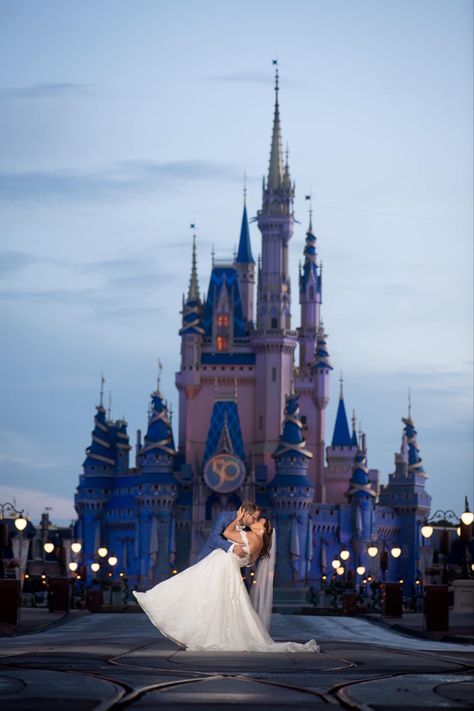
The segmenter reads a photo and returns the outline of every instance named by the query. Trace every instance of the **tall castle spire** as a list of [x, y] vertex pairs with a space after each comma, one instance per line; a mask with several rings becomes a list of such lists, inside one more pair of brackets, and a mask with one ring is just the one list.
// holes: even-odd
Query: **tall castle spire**
[[196, 238], [195, 232], [193, 235], [192, 259], [192, 263], [190, 280], [188, 292], [188, 301], [193, 301], [200, 302], [199, 287], [197, 268]]
[[275, 67], [275, 97], [272, 138], [268, 176], [268, 187], [273, 191], [277, 191], [282, 185], [285, 168], [284, 169], [281, 129], [279, 105], [279, 76], [277, 60], [274, 60]]

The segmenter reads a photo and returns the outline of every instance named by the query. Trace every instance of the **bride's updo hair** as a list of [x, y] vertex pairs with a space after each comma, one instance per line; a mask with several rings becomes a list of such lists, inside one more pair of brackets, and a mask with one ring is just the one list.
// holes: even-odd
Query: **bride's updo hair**
[[263, 545], [257, 560], [259, 560], [270, 557], [270, 551], [272, 543], [272, 537], [273, 527], [271, 521], [267, 518], [264, 522]]

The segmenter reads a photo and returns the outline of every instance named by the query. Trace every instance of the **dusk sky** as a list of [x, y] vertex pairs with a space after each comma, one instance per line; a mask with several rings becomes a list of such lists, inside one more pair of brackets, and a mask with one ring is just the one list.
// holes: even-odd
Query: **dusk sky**
[[[385, 484], [400, 446], [408, 389], [433, 507], [462, 512], [465, 494], [473, 502], [472, 443], [472, 239], [473, 233], [472, 0], [298, 0], [294, 1], [160, 0], [42, 1], [0, 0], [0, 206], [1, 338], [0, 502], [13, 500], [36, 521], [47, 505], [56, 524], [74, 518], [73, 497], [91, 434], [102, 371], [112, 395], [112, 417], [126, 416], [132, 446], [138, 429], [146, 430], [148, 398], [156, 383], [158, 357], [163, 362], [162, 391], [178, 413], [174, 375], [179, 365], [180, 301], [190, 279], [191, 223], [196, 223], [201, 292], [207, 288], [213, 243], [217, 257], [231, 257], [239, 234], [242, 206], [242, 175], [247, 173], [249, 215], [260, 208], [262, 177], [268, 165], [273, 106], [273, 58], [279, 57], [283, 140], [288, 143], [291, 174], [296, 183], [295, 215], [298, 222], [290, 247], [294, 327], [299, 323], [297, 275], [308, 217], [305, 195], [312, 192], [318, 254], [324, 265], [322, 310], [333, 368], [326, 440], [330, 444], [342, 370], [348, 415], [354, 407], [367, 436], [369, 466], [380, 469]], [[255, 225], [250, 226], [254, 256], [260, 252], [260, 235]]]

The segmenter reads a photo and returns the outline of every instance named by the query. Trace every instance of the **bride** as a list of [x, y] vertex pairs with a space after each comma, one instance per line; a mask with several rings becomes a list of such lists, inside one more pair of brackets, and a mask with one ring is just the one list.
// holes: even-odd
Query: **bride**
[[[135, 597], [152, 622], [164, 636], [190, 651], [245, 651], [275, 653], [298, 652], [318, 652], [319, 648], [314, 639], [304, 644], [293, 642], [275, 642], [268, 633], [264, 624], [253, 607], [240, 572], [240, 568], [251, 565], [260, 560], [264, 562], [269, 559], [272, 546], [272, 525], [268, 519], [261, 518], [250, 525], [250, 531], [238, 530], [244, 511], [241, 507], [234, 520], [225, 530], [223, 535], [229, 540], [241, 544], [245, 551], [245, 557], [240, 557], [232, 552], [232, 546], [227, 553], [219, 547], [194, 565], [143, 593], [133, 591]], [[257, 587], [264, 577], [272, 579], [272, 572], [264, 576], [261, 562], [257, 576]], [[269, 598], [271, 611], [271, 595], [266, 594], [267, 606]]]

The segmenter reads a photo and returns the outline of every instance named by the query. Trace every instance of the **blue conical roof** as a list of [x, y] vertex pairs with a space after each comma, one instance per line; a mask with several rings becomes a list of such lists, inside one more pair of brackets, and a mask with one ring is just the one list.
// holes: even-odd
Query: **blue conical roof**
[[102, 404], [95, 407], [97, 411], [94, 420], [94, 429], [92, 433], [92, 443], [86, 450], [86, 458], [83, 463], [83, 467], [104, 465], [115, 466], [116, 462], [115, 457], [115, 445], [106, 418], [106, 411]]
[[152, 407], [147, 430], [144, 440], [144, 445], [140, 452], [141, 454], [151, 450], [164, 453], [174, 457], [176, 454], [172, 429], [168, 414], [168, 410], [159, 389], [151, 394]]
[[409, 417], [401, 419], [405, 425], [404, 430], [407, 439], [408, 447], [408, 471], [426, 474], [422, 463], [422, 459], [420, 455], [420, 451], [417, 446], [417, 441], [416, 437], [417, 433], [412, 418]]
[[350, 481], [349, 488], [347, 492], [347, 496], [351, 496], [362, 497], [368, 495], [373, 497], [377, 494], [371, 489], [371, 483], [368, 477], [368, 471], [366, 457], [365, 453], [360, 448], [356, 454], [352, 476]]
[[248, 219], [246, 206], [244, 206], [243, 211], [242, 220], [238, 250], [236, 259], [236, 263], [256, 264], [252, 254], [250, 236]]
[[344, 401], [342, 395], [339, 400], [332, 442], [332, 446], [352, 446], [352, 440], [348, 424]]
[[285, 419], [283, 425], [283, 431], [279, 438], [279, 443], [273, 455], [274, 459], [286, 455], [296, 456], [299, 455], [307, 459], [312, 458], [312, 453], [305, 449], [305, 442], [302, 432], [302, 425], [299, 413], [299, 397], [296, 395], [287, 396], [285, 412]]

